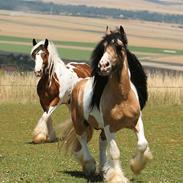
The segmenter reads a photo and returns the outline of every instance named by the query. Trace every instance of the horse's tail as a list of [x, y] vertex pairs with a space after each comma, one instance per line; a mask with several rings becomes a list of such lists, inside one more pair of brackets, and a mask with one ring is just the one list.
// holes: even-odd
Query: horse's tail
[[[80, 142], [78, 141], [76, 132], [74, 128], [74, 126], [72, 120], [68, 120], [64, 122], [60, 127], [62, 130], [62, 132], [59, 144], [60, 149], [64, 148], [66, 154], [67, 153], [71, 153], [78, 152], [81, 148]], [[86, 133], [87, 131], [87, 141], [90, 141], [93, 135], [93, 128], [89, 125], [87, 128]]]

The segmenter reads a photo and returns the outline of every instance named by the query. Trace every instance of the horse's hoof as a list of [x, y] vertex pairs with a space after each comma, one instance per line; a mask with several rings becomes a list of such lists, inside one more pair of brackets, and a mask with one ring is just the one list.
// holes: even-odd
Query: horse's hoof
[[139, 174], [144, 168], [149, 161], [153, 159], [152, 153], [151, 152], [149, 148], [149, 146], [145, 151], [144, 153], [137, 154], [135, 158], [134, 156], [134, 160], [133, 158], [130, 162], [131, 171], [132, 170], [134, 174]]
[[36, 135], [33, 137], [33, 143], [37, 144], [41, 144], [42, 143], [48, 142], [48, 137], [45, 135], [40, 133]]
[[91, 159], [91, 160], [84, 162], [83, 167], [84, 174], [87, 176], [91, 176], [91, 175], [95, 174], [96, 170], [96, 163], [94, 159]]
[[106, 173], [105, 171], [103, 176], [104, 178], [104, 182], [107, 183], [129, 183], [129, 180], [125, 177], [121, 171], [113, 169], [108, 169]]

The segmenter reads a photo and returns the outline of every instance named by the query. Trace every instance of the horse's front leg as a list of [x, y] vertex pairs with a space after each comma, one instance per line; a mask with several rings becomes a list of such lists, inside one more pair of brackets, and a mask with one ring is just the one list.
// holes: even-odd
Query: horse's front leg
[[130, 165], [132, 170], [135, 174], [141, 173], [140, 172], [145, 166], [147, 162], [153, 158], [147, 141], [144, 134], [144, 130], [143, 123], [141, 115], [140, 116], [137, 123], [135, 131], [137, 136], [138, 141], [137, 144], [137, 151], [135, 157], [130, 161]]
[[120, 163], [120, 152], [115, 140], [115, 136], [114, 133], [111, 133], [109, 127], [109, 125], [108, 125], [104, 127], [105, 135], [106, 136], [109, 148], [109, 158], [110, 158], [106, 163], [103, 169], [104, 174], [104, 178], [105, 182], [110, 183], [127, 183], [129, 182], [127, 178], [124, 176]]
[[99, 137], [99, 172], [102, 173], [103, 173], [103, 169], [105, 164], [106, 164], [107, 158], [107, 151], [106, 153], [107, 143], [106, 137], [104, 131], [105, 130], [102, 130]]
[[53, 130], [51, 115], [55, 109], [56, 109], [58, 105], [54, 106], [51, 106], [49, 107], [47, 112], [44, 112], [40, 119], [39, 120], [33, 132], [33, 142], [38, 144], [39, 143], [52, 142], [56, 140], [56, 137], [54, 129]]

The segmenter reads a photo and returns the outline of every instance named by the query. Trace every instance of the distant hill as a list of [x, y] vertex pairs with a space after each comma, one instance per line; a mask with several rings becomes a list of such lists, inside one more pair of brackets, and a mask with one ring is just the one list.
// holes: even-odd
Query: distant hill
[[[121, 19], [121, 18], [126, 19], [135, 19], [149, 21], [151, 21], [173, 23], [183, 24], [183, 14], [167, 14], [144, 10], [138, 10], [140, 11], [135, 10], [135, 6], [133, 5], [134, 10], [119, 9], [123, 6], [120, 4], [119, 8], [96, 7], [92, 6], [80, 5], [72, 5], [60, 4], [56, 4], [52, 2], [47, 2], [31, 0], [8, 0], [4, 1], [0, 0], [0, 9], [9, 10], [23, 11], [30, 12], [39, 12], [47, 14], [65, 15], [70, 16], [96, 17], [104, 18], [109, 17]], [[143, 0], [135, 0], [132, 2], [138, 2]], [[104, 2], [106, 2], [104, 1], [108, 2], [108, 0], [100, 0]], [[107, 4], [103, 3], [104, 7]], [[116, 2], [120, 0], [115, 0]], [[46, 1], [50, 1], [52, 0], [48, 0]], [[69, 0], [67, 1], [69, 4]], [[62, 0], [60, 0], [61, 3]]]
[[183, 1], [181, 0], [128, 0], [130, 1], [124, 0], [66, 0], [68, 1], [62, 0], [40, 0], [43, 2], [50, 2], [60, 4], [64, 4], [81, 5], [85, 5], [95, 7], [101, 7], [114, 8], [126, 10], [135, 10], [156, 12], [160, 13], [177, 14], [183, 14]]

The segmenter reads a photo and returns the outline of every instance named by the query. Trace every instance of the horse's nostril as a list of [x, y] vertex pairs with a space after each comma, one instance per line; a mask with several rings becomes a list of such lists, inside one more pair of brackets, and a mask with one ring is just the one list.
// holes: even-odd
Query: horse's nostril
[[107, 62], [106, 65], [107, 68], [109, 66], [109, 62]]

